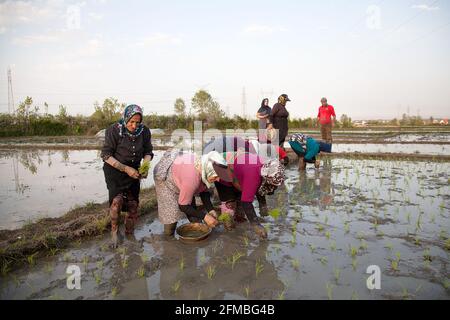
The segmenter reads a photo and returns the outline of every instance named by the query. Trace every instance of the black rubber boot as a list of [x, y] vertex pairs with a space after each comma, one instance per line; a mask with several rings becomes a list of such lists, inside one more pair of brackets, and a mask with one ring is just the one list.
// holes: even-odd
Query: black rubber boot
[[175, 230], [176, 230], [177, 222], [170, 224], [164, 224], [164, 235], [167, 236], [171, 237], [174, 236]]

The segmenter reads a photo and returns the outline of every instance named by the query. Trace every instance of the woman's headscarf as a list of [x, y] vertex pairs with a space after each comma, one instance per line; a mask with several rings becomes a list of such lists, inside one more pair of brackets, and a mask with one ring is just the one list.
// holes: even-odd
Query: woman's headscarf
[[265, 101], [269, 102], [269, 99], [268, 98], [264, 98], [261, 103], [261, 107], [266, 107], [265, 102]]
[[289, 141], [298, 142], [302, 149], [303, 149], [303, 153], [306, 153], [306, 143], [309, 136], [306, 135], [301, 133], [295, 133], [290, 136]]
[[226, 161], [222, 155], [216, 151], [212, 151], [196, 159], [196, 167], [200, 169], [201, 173], [202, 181], [209, 189], [212, 185], [207, 179], [211, 177], [215, 177], [219, 176], [221, 178], [227, 178], [222, 176], [222, 172], [218, 173], [216, 169], [217, 169], [217, 165], [224, 167], [224, 172], [226, 171], [227, 165]]
[[261, 174], [262, 182], [260, 187], [258, 190], [258, 195], [263, 196], [273, 194], [274, 191], [283, 183], [285, 178], [284, 173], [285, 168], [278, 159], [270, 159], [264, 163], [261, 169]]
[[[120, 136], [129, 135], [127, 136], [135, 137], [139, 136], [143, 131], [144, 127], [143, 123], [142, 125], [143, 113], [142, 109], [140, 106], [132, 104], [133, 105], [128, 105], [124, 110], [122, 117], [119, 121], [118, 125], [119, 129], [119, 132]], [[126, 127], [126, 125], [132, 117], [138, 113], [141, 117], [141, 122], [134, 132], [130, 132]]]

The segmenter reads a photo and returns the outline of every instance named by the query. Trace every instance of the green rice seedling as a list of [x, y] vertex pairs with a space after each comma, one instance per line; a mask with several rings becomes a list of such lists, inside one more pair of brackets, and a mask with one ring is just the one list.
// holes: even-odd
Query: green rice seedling
[[340, 278], [341, 273], [341, 269], [338, 268], [334, 268], [334, 274], [336, 283], [338, 283]]
[[313, 253], [314, 253], [316, 248], [313, 244], [309, 244], [309, 246], [312, 254]]
[[398, 271], [398, 266], [399, 262], [396, 260], [391, 260], [391, 267], [394, 271]]
[[357, 259], [356, 258], [352, 258], [352, 268], [355, 272], [356, 271], [357, 265]]
[[393, 249], [393, 244], [392, 243], [388, 243], [386, 246], [386, 248], [388, 248], [391, 252]]
[[247, 247], [249, 246], [249, 240], [247, 236], [245, 235], [242, 237], [244, 246]]
[[240, 258], [244, 256], [244, 254], [238, 251], [237, 251], [230, 257], [231, 269], [234, 270], [234, 267], [236, 263], [237, 263]]
[[249, 298], [250, 291], [250, 287], [247, 285], [248, 286], [244, 287], [244, 293], [247, 299]]
[[109, 217], [106, 216], [106, 217], [101, 218], [96, 220], [96, 228], [99, 233], [103, 233], [107, 228], [109, 224]]
[[401, 255], [399, 251], [398, 250], [395, 254], [397, 261], [401, 261], [400, 260]]
[[100, 272], [94, 272], [94, 278], [97, 285], [99, 285], [100, 284], [102, 279], [101, 274]]
[[140, 256], [142, 263], [144, 263], [144, 264], [149, 261], [149, 259], [148, 255], [144, 252], [142, 252]]
[[450, 251], [450, 238], [446, 240], [445, 243], [445, 249]]
[[428, 249], [426, 249], [423, 254], [423, 257], [424, 261], [429, 262], [433, 261], [432, 260], [431, 253], [430, 255], [430, 250]]
[[147, 176], [150, 168], [150, 161], [146, 161], [144, 160], [139, 168], [139, 174], [142, 176]]
[[102, 260], [101, 260], [97, 262], [96, 265], [98, 269], [103, 269], [104, 265], [104, 261]]
[[57, 255], [55, 254], [61, 249], [55, 248], [51, 248], [49, 249], [51, 256]]
[[200, 289], [197, 296], [197, 300], [201, 300], [202, 289], [201, 291]]
[[330, 245], [330, 249], [333, 251], [336, 251], [336, 242], [335, 241], [331, 241]]
[[83, 258], [83, 264], [85, 267], [86, 268], [89, 262], [89, 258], [86, 254]]
[[232, 217], [228, 214], [224, 213], [221, 213], [218, 218], [218, 221], [224, 224], [227, 224], [231, 222], [232, 221]]
[[200, 258], [200, 263], [203, 264], [206, 262], [206, 256], [205, 255], [201, 255]]
[[352, 298], [350, 299], [355, 300], [359, 300], [359, 297], [357, 292], [355, 291], [353, 291], [352, 296]]
[[282, 291], [277, 294], [277, 300], [284, 300], [285, 298], [285, 290]]
[[317, 226], [316, 227], [319, 232], [322, 232], [324, 229], [323, 225], [322, 225], [318, 223], [317, 222]]
[[128, 257], [124, 257], [121, 261], [121, 264], [123, 269], [127, 269], [129, 264]]
[[344, 223], [344, 228], [345, 234], [348, 234], [350, 230], [349, 223], [347, 222]]
[[46, 262], [45, 268], [45, 272], [49, 274], [53, 272], [54, 268], [52, 263], [48, 262], [47, 264]]
[[111, 293], [112, 297], [116, 297], [118, 293], [118, 289], [117, 287], [113, 287], [111, 291]]
[[258, 259], [255, 264], [255, 274], [257, 278], [258, 276], [264, 269], [264, 266]]
[[297, 241], [296, 236], [297, 235], [292, 235], [291, 240], [290, 242], [292, 247], [293, 247], [295, 246]]
[[358, 253], [358, 249], [356, 247], [352, 246], [350, 246], [350, 254], [353, 259]]
[[329, 262], [328, 261], [327, 257], [323, 256], [325, 257], [321, 257], [320, 262], [324, 265], [325, 265]]
[[292, 265], [295, 270], [299, 270], [300, 267], [300, 263], [299, 259], [295, 258], [297, 259], [292, 259], [291, 262]]
[[216, 269], [215, 265], [209, 265], [206, 269], [207, 276], [209, 280], [212, 280], [216, 273]]
[[326, 286], [327, 296], [329, 300], [332, 300], [333, 298], [333, 288], [334, 286], [328, 282], [327, 281]]
[[450, 289], [450, 280], [448, 279], [447, 279], [443, 281], [443, 285], [446, 290]]
[[181, 256], [181, 258], [179, 262], [179, 268], [182, 273], [185, 267], [185, 263], [184, 256]]
[[144, 266], [141, 266], [137, 271], [137, 275], [141, 278], [143, 278], [145, 275], [145, 270]]
[[329, 240], [331, 235], [329, 231], [326, 231], [325, 236], [327, 239], [328, 240]]
[[171, 288], [174, 294], [176, 295], [178, 293], [181, 286], [181, 280], [176, 281], [174, 284], [173, 284]]
[[276, 208], [274, 209], [273, 209], [269, 211], [269, 215], [276, 220], [279, 218], [281, 212], [280, 209]]
[[360, 244], [360, 249], [363, 250], [367, 250], [368, 247], [366, 241], [363, 239]]

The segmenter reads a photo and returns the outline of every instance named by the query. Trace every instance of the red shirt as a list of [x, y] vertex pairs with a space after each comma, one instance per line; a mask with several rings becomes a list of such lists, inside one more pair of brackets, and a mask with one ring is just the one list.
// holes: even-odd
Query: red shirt
[[321, 106], [319, 108], [318, 117], [321, 124], [326, 124], [331, 123], [331, 116], [337, 117], [336, 116], [334, 109], [332, 105], [328, 105], [327, 107]]

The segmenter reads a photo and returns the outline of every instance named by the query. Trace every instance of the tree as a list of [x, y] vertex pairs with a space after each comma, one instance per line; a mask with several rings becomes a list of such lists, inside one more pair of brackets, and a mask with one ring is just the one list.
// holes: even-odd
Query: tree
[[341, 118], [340, 119], [341, 124], [343, 128], [350, 128], [352, 127], [352, 123], [351, 118], [346, 115], [347, 114], [342, 114]]
[[100, 121], [103, 126], [110, 124], [120, 119], [121, 114], [120, 113], [125, 107], [125, 103], [119, 103], [117, 99], [113, 98], [106, 98], [103, 103], [101, 107], [97, 101], [94, 105], [95, 112], [91, 115], [91, 119], [96, 121]]
[[186, 105], [183, 99], [181, 98], [177, 98], [174, 104], [174, 108], [175, 114], [176, 114], [181, 117], [184, 118], [186, 117]]
[[65, 121], [66, 120], [68, 115], [67, 114], [67, 109], [64, 105], [60, 105], [59, 108], [58, 117], [61, 121]]
[[202, 120], [207, 120], [208, 123], [213, 123], [215, 120], [223, 118], [225, 114], [221, 109], [219, 103], [213, 99], [211, 95], [207, 91], [203, 90], [199, 90], [194, 96], [191, 101], [192, 107], [197, 113], [198, 117]]

